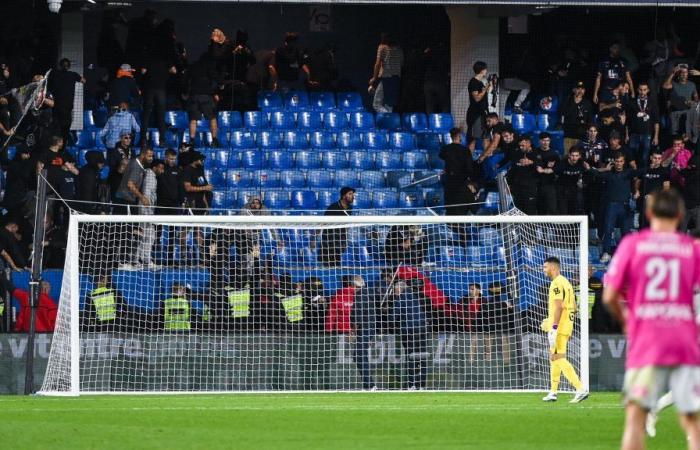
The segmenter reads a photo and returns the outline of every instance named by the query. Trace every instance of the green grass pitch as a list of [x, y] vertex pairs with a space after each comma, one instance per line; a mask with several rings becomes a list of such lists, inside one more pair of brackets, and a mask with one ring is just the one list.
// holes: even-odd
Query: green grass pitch
[[[623, 414], [618, 393], [593, 393], [590, 399], [578, 405], [568, 404], [571, 395], [561, 394], [556, 404], [543, 404], [541, 394], [445, 393], [414, 392], [409, 393], [267, 394], [153, 396], [84, 396], [76, 398], [0, 396], [0, 433], [8, 448], [29, 449], [309, 449], [520, 449], [619, 449]], [[669, 409], [662, 414], [656, 438], [648, 441], [650, 449], [676, 449], [685, 447], [685, 438], [680, 430], [673, 410]]]

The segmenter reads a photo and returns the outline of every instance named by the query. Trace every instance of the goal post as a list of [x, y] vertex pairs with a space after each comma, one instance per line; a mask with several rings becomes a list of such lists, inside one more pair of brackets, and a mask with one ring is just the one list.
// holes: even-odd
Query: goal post
[[[245, 216], [71, 215], [64, 276], [49, 360], [40, 395], [172, 393], [406, 390], [465, 391], [545, 391], [549, 389], [548, 341], [540, 326], [547, 314], [548, 281], [541, 270], [545, 258], [556, 255], [562, 262], [562, 273], [576, 286], [578, 306], [567, 355], [588, 388], [588, 224], [584, 216], [528, 216], [512, 213], [495, 216]], [[561, 391], [574, 391], [568, 383], [562, 381]]]

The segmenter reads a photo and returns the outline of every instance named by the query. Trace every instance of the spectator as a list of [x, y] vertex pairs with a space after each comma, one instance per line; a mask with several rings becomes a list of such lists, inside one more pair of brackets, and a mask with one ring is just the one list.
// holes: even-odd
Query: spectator
[[[163, 160], [153, 160], [150, 168], [146, 168], [142, 186], [143, 195], [148, 201], [141, 204], [139, 211], [139, 215], [153, 215], [157, 201], [157, 177], [163, 174], [165, 164]], [[136, 253], [136, 263], [141, 264], [149, 269], [158, 268], [152, 261], [152, 251], [156, 236], [156, 232], [155, 225], [151, 223], [141, 223], [142, 237]]]
[[628, 147], [623, 144], [623, 139], [622, 135], [614, 134], [610, 136], [608, 144], [608, 150], [603, 155], [603, 163], [606, 164], [614, 163], [614, 160], [618, 154], [622, 154], [625, 158], [627, 166], [636, 169], [637, 165], [636, 155], [632, 153]]
[[531, 141], [528, 136], [522, 136], [519, 140], [519, 149], [511, 155], [511, 167], [507, 175], [515, 207], [519, 209], [527, 215], [537, 215], [537, 191], [539, 180], [539, 175], [536, 170], [538, 161], [537, 156], [533, 150]]
[[585, 83], [579, 80], [574, 87], [572, 93], [563, 105], [561, 114], [562, 126], [564, 133], [564, 148], [568, 150], [579, 143], [579, 141], [584, 140], [586, 136], [586, 127], [592, 121], [594, 108], [592, 104], [585, 96]]
[[688, 112], [694, 101], [698, 101], [698, 93], [695, 83], [688, 79], [689, 72], [687, 64], [678, 64], [669, 75], [661, 87], [666, 91], [668, 99], [667, 104], [670, 112], [671, 124], [671, 134], [675, 135], [679, 133], [679, 126], [682, 119]]
[[462, 144], [462, 133], [460, 128], [452, 128], [450, 132], [451, 143], [443, 147], [440, 151], [439, 157], [445, 161], [445, 168], [443, 178], [445, 213], [448, 215], [464, 215], [469, 214], [470, 209], [468, 204], [473, 203], [475, 199], [474, 195], [475, 189], [471, 183], [475, 175], [472, 156], [470, 150]]
[[302, 283], [301, 289], [303, 300], [304, 328], [309, 332], [322, 332], [324, 329], [324, 320], [326, 316], [326, 312], [327, 302], [324, 293], [324, 286], [322, 280], [314, 275], [305, 279]]
[[182, 207], [185, 197], [182, 170], [178, 167], [177, 160], [177, 152], [172, 149], [167, 149], [165, 153], [165, 165], [163, 173], [157, 177], [157, 210], [157, 214], [162, 215], [176, 215], [180, 212], [178, 208]]
[[372, 76], [369, 81], [370, 89], [374, 89], [373, 108], [376, 112], [392, 112], [399, 100], [401, 79], [401, 73], [404, 62], [404, 53], [394, 36], [389, 33], [382, 33], [380, 44], [377, 50], [377, 54]]
[[614, 229], [619, 226], [620, 232], [623, 237], [631, 231], [633, 215], [629, 204], [638, 199], [640, 195], [638, 191], [632, 192], [632, 180], [639, 176], [639, 172], [631, 168], [626, 168], [626, 160], [624, 154], [618, 153], [613, 158], [613, 163], [602, 169], [595, 169], [593, 173], [606, 182], [605, 189], [602, 202], [605, 206], [603, 241], [603, 253], [600, 260], [603, 264], [609, 262], [612, 254], [612, 242]]
[[[134, 116], [129, 110], [129, 106], [127, 102], [121, 102], [116, 111], [108, 120], [105, 126], [99, 133], [99, 137], [104, 143], [106, 148], [110, 151], [115, 148], [123, 137], [128, 136], [131, 145], [132, 136], [140, 132], [140, 127]], [[123, 150], [129, 146], [125, 144], [122, 149]], [[110, 162], [110, 168], [113, 166]], [[146, 134], [147, 129], [143, 132]]]
[[[696, 151], [690, 159], [686, 168], [682, 173], [685, 179], [685, 187], [682, 192], [684, 198], [687, 211], [685, 218], [681, 224], [681, 229], [685, 230], [689, 229], [700, 230], [700, 154]], [[692, 223], [693, 228], [689, 227]]]
[[130, 206], [151, 206], [150, 199], [144, 193], [144, 180], [146, 173], [146, 169], [151, 163], [153, 159], [153, 150], [149, 148], [141, 149], [140, 154], [135, 158], [131, 159], [125, 171], [116, 195], [118, 202], [123, 206], [117, 209], [120, 214], [136, 213], [138, 209], [131, 209]]
[[649, 96], [650, 89], [647, 82], [640, 82], [637, 89], [638, 94], [636, 99], [626, 104], [626, 114], [629, 133], [629, 146], [636, 160], [640, 162], [641, 167], [646, 166], [649, 160], [649, 156], [652, 146], [655, 147], [659, 145], [659, 113], [657, 105]]
[[557, 205], [558, 214], [563, 215], [579, 215], [583, 214], [582, 201], [583, 175], [587, 170], [588, 164], [581, 159], [581, 150], [575, 146], [570, 148], [566, 159], [559, 162], [555, 167], [556, 179]]
[[391, 228], [386, 238], [384, 249], [384, 254], [386, 261], [391, 267], [404, 266], [421, 266], [426, 249], [426, 239], [420, 226], [416, 225], [403, 226], [394, 224]]
[[269, 67], [273, 84], [273, 89], [286, 94], [288, 92], [292, 90], [297, 90], [303, 88], [300, 82], [301, 54], [298, 48], [299, 34], [294, 32], [286, 32], [282, 45], [274, 51], [274, 56]]
[[21, 246], [21, 236], [19, 233], [19, 226], [16, 220], [10, 218], [0, 230], [0, 254], [3, 258], [6, 266], [15, 271], [19, 271], [28, 267], [27, 253]]
[[626, 129], [625, 127], [626, 115], [622, 109], [615, 108], [613, 109], [607, 109], [600, 112], [598, 116], [600, 124], [598, 128], [599, 137], [605, 141], [608, 142], [613, 135], [616, 135], [622, 137], [626, 136]]
[[[666, 190], [670, 188], [670, 172], [668, 167], [662, 166], [663, 156], [657, 150], [651, 153], [649, 165], [641, 171], [637, 184], [636, 190], [641, 192], [638, 211], [642, 212], [646, 211], [646, 202], [649, 196], [655, 192], [662, 190]], [[647, 224], [645, 214], [640, 214], [640, 228], [644, 228]]]
[[366, 390], [376, 390], [377, 387], [373, 379], [370, 361], [370, 346], [376, 337], [380, 318], [380, 308], [384, 295], [388, 292], [392, 274], [385, 269], [380, 280], [374, 286], [366, 286], [363, 278], [358, 275], [354, 281], [356, 288], [352, 308], [351, 319], [354, 330], [355, 338], [353, 357], [362, 378], [362, 387]]
[[210, 58], [207, 53], [203, 53], [195, 64], [190, 69], [188, 75], [188, 82], [189, 90], [187, 106], [187, 110], [189, 122], [189, 135], [191, 144], [195, 142], [197, 127], [197, 121], [203, 116], [209, 123], [212, 139], [212, 145], [219, 148], [218, 133], [218, 128], [215, 102], [219, 99], [214, 95], [218, 81], [214, 63]]
[[512, 111], [513, 114], [522, 114], [524, 110], [520, 107], [529, 94], [531, 88], [530, 84], [520, 78], [508, 77], [509, 78], [504, 78], [500, 81], [499, 88], [505, 92], [506, 98], [512, 92], [517, 91], [518, 93], [517, 97], [514, 101]]
[[491, 81], [487, 79], [488, 72], [486, 63], [477, 60], [473, 67], [475, 75], [468, 83], [468, 88], [470, 99], [466, 120], [467, 124], [467, 137], [471, 145], [474, 140], [482, 137], [485, 124], [485, 117], [488, 111], [488, 95], [493, 88]]
[[397, 326], [403, 350], [405, 363], [405, 370], [403, 378], [402, 387], [413, 390], [426, 388], [428, 370], [427, 363], [429, 354], [427, 346], [428, 336], [428, 329], [427, 318], [424, 307], [421, 303], [419, 292], [404, 281], [397, 281], [393, 287], [393, 296], [391, 308], [393, 321]]
[[321, 48], [308, 55], [305, 55], [302, 67], [307, 79], [306, 86], [309, 91], [334, 91], [333, 83], [338, 79], [338, 71], [335, 61], [335, 44], [331, 43], [327, 43]]
[[496, 281], [489, 284], [488, 289], [489, 298], [485, 300], [481, 310], [481, 318], [484, 334], [484, 345], [485, 361], [491, 361], [493, 351], [501, 350], [502, 360], [505, 366], [510, 365], [510, 357], [511, 335], [515, 327], [515, 307], [513, 301], [509, 297], [502, 282]]
[[[330, 228], [323, 231], [320, 238], [319, 249], [319, 261], [322, 265], [330, 267], [335, 267], [340, 265], [342, 255], [347, 247], [347, 228]], [[339, 200], [328, 207], [325, 212], [324, 216], [350, 216], [352, 213], [352, 206], [355, 196], [355, 189], [350, 187], [343, 187], [340, 191], [340, 196]]]
[[6, 189], [2, 204], [8, 211], [9, 216], [17, 216], [21, 211], [25, 204], [31, 199], [36, 188], [36, 166], [35, 162], [31, 160], [31, 155], [29, 149], [25, 146], [21, 146], [17, 148], [15, 156], [7, 167], [6, 176]]
[[486, 158], [490, 157], [499, 147], [505, 125], [500, 121], [497, 113], [491, 112], [486, 115], [484, 132], [483, 133], [483, 144], [484, 150], [482, 154], [479, 158], [479, 161], [483, 161]]
[[71, 65], [71, 61], [66, 58], [61, 59], [57, 70], [51, 72], [48, 82], [48, 88], [52, 92], [55, 104], [53, 110], [53, 116], [61, 135], [67, 143], [69, 140], [69, 136], [73, 115], [73, 109], [76, 83], [84, 83], [85, 79], [75, 72], [70, 71]]
[[363, 278], [358, 275], [346, 275], [343, 280], [342, 287], [338, 289], [330, 300], [327, 313], [325, 325], [325, 331], [329, 333], [348, 334], [352, 333], [351, 314], [355, 298], [356, 291], [365, 285]]
[[105, 164], [105, 159], [102, 151], [90, 150], [85, 154], [86, 164], [80, 170], [78, 177], [78, 192], [77, 199], [85, 203], [79, 203], [76, 209], [86, 214], [99, 214], [104, 212], [104, 205], [97, 203], [101, 201], [101, 192], [104, 191], [104, 184], [101, 178], [101, 172]]
[[247, 111], [256, 109], [257, 105], [256, 97], [257, 87], [255, 82], [249, 80], [249, 73], [256, 63], [256, 58], [252, 50], [248, 44], [248, 33], [244, 30], [237, 30], [233, 51], [233, 86], [231, 90], [232, 97], [230, 106], [232, 110]]
[[450, 53], [447, 46], [444, 42], [440, 41], [426, 48], [423, 53], [424, 76], [423, 89], [425, 100], [425, 110], [427, 114], [440, 113], [444, 113], [449, 112], [451, 108], [450, 101], [450, 87], [449, 83]]
[[208, 49], [208, 55], [209, 59], [213, 65], [216, 74], [215, 79], [222, 81], [229, 78], [231, 69], [231, 58], [233, 51], [233, 45], [230, 39], [227, 37], [222, 29], [218, 27], [214, 27], [211, 33]]
[[[446, 322], [447, 330], [453, 332], [477, 332], [478, 321], [477, 319], [484, 301], [480, 284], [476, 283], [470, 283], [469, 288], [468, 295], [461, 299], [459, 303], [448, 303], [445, 307]], [[473, 361], [473, 354], [470, 347], [470, 360]], [[476, 343], [473, 338], [472, 341], [476, 350]]]
[[116, 78], [111, 81], [108, 87], [107, 94], [107, 99], [108, 105], [112, 110], [116, 110], [122, 102], [132, 106], [137, 105], [137, 100], [140, 95], [140, 91], [134, 78], [134, 70], [130, 64], [122, 64], [116, 74]]
[[118, 142], [113, 149], [108, 150], [108, 161], [109, 169], [108, 182], [113, 200], [116, 200], [116, 194], [120, 186], [123, 174], [125, 172], [129, 162], [133, 156], [132, 143], [132, 135], [125, 130], [120, 131], [120, 137]]
[[691, 145], [696, 154], [700, 149], [700, 101], [696, 101], [688, 111], [686, 115], [685, 134], [688, 140], [688, 144]]
[[191, 213], [197, 215], [206, 215], [210, 206], [213, 187], [207, 180], [204, 171], [203, 164], [205, 157], [202, 153], [195, 151], [191, 151], [187, 159], [188, 163], [183, 172], [183, 181], [186, 207], [190, 209]]
[[109, 78], [106, 69], [91, 63], [85, 66], [84, 75], [85, 80], [84, 85], [84, 108], [88, 110], [96, 110], [103, 106], [103, 102], [106, 95], [106, 90], [108, 78]]
[[609, 103], [615, 99], [613, 91], [623, 81], [627, 81], [633, 90], [633, 84], [630, 72], [627, 66], [627, 62], [620, 55], [620, 45], [614, 42], [609, 49], [609, 56], [600, 61], [598, 68], [593, 95], [593, 103]]
[[[50, 297], [51, 287], [49, 281], [41, 281], [40, 286], [39, 299], [39, 303], [36, 309], [35, 324], [35, 331], [41, 333], [49, 333], [54, 331], [58, 307], [55, 300]], [[23, 289], [16, 288], [11, 281], [5, 279], [5, 277], [0, 277], [8, 293], [19, 302], [20, 306], [15, 325], [15, 332], [26, 333], [30, 331], [30, 318], [31, 314], [30, 301], [30, 293]]]
[[682, 172], [687, 168], [689, 160], [692, 156], [692, 152], [686, 148], [682, 136], [677, 136], [673, 138], [672, 147], [665, 151], [662, 156], [662, 166], [671, 168], [671, 181], [673, 185], [682, 191], [685, 186], [685, 180]]
[[556, 215], [558, 209], [556, 175], [556, 167], [560, 160], [559, 155], [551, 149], [551, 138], [550, 134], [546, 132], [542, 132], [539, 136], [540, 149], [536, 152], [538, 161], [536, 169], [539, 175], [539, 186], [537, 192], [537, 205], [538, 213], [542, 215]]
[[69, 154], [63, 155], [63, 163], [60, 167], [60, 169], [56, 171], [54, 188], [63, 201], [58, 201], [54, 206], [54, 220], [59, 228], [67, 230], [70, 213], [70, 209], [75, 207], [74, 201], [77, 197], [77, 178], [79, 171], [76, 166], [74, 158]]

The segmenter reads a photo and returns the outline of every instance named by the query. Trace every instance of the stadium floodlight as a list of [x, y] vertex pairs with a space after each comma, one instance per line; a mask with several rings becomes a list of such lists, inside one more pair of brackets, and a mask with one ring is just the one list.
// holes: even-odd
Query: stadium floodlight
[[[587, 225], [586, 217], [505, 215], [497, 216], [363, 216], [339, 217], [309, 216], [94, 216], [73, 214], [70, 219], [66, 259], [57, 322], [41, 394], [50, 395], [279, 391], [362, 390], [547, 391], [549, 387], [549, 352], [546, 335], [538, 328], [547, 313], [547, 287], [549, 283], [542, 272], [543, 259], [554, 255], [561, 260], [562, 273], [577, 287], [579, 305], [567, 355], [588, 388]], [[139, 258], [142, 266], [118, 265]]]
[[62, 5], [62, 0], [47, 0], [47, 5], [50, 12], [55, 13], [59, 13], [60, 9]]

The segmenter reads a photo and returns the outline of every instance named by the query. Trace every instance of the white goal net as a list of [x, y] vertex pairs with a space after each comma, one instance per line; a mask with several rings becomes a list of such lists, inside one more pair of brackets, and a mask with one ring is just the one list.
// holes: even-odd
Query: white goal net
[[[549, 387], [548, 344], [540, 325], [547, 314], [548, 281], [541, 270], [546, 257], [560, 258], [563, 273], [576, 289], [579, 305], [567, 357], [588, 387], [587, 320], [587, 223], [584, 217], [470, 216], [461, 217], [389, 216], [72, 216], [59, 311], [42, 393], [50, 395], [77, 395], [81, 393], [183, 393], [261, 391], [389, 390], [547, 391]], [[573, 390], [562, 381], [561, 390]]]

